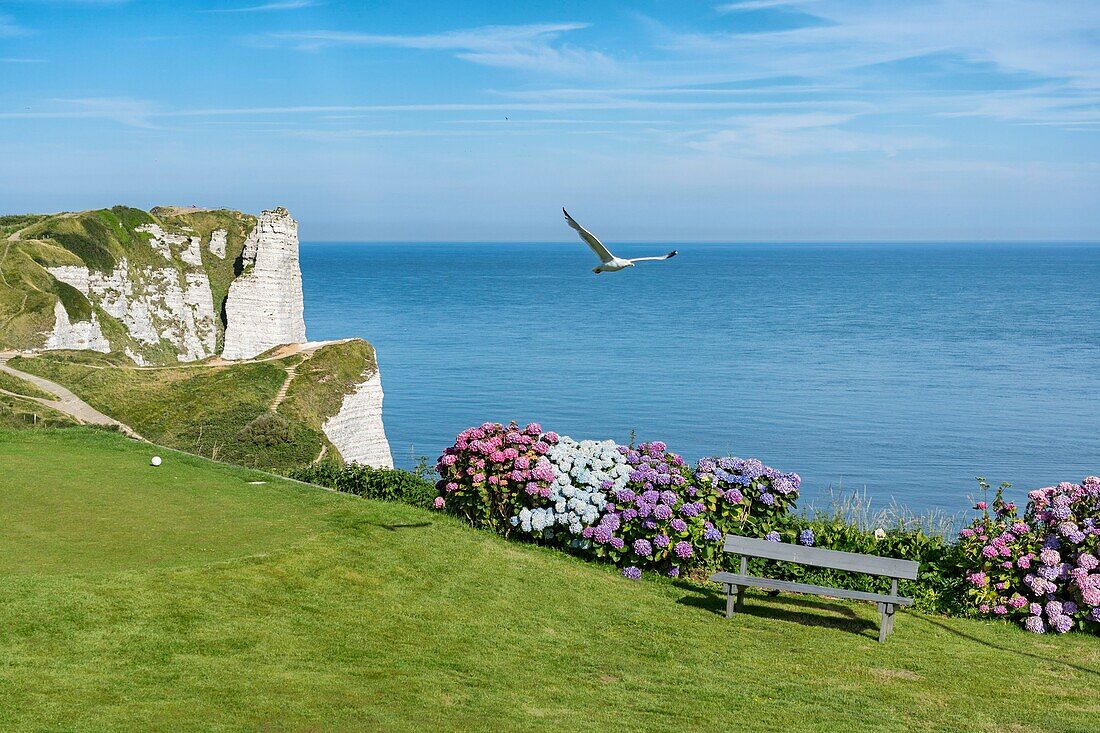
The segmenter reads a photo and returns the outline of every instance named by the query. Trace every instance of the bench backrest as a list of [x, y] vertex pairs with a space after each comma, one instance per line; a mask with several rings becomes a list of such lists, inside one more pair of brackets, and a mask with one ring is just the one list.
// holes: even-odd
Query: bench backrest
[[752, 557], [791, 562], [824, 568], [864, 573], [900, 579], [915, 580], [918, 574], [919, 562], [817, 548], [732, 535], [725, 535], [725, 551]]

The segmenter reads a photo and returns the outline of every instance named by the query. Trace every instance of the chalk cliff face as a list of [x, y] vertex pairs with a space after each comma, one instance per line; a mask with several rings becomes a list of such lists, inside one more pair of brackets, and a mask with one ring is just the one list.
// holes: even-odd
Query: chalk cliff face
[[375, 371], [350, 394], [346, 395], [338, 413], [323, 424], [322, 430], [346, 461], [378, 467], [393, 468], [393, 462], [382, 420], [382, 409], [383, 393], [379, 374]]
[[297, 223], [283, 207], [262, 212], [256, 227], [245, 242], [242, 258], [244, 269], [230, 286], [225, 310], [227, 318], [222, 358], [235, 360], [252, 358], [275, 346], [305, 341], [304, 309], [298, 251]]
[[107, 353], [111, 350], [109, 341], [105, 338], [94, 311], [89, 321], [70, 322], [67, 312], [59, 300], [54, 306], [54, 313], [56, 321], [54, 329], [47, 336], [45, 348], [57, 350], [63, 349], [90, 350]]
[[[51, 275], [81, 292], [90, 302], [121, 322], [134, 340], [153, 347], [166, 341], [182, 361], [196, 361], [214, 355], [216, 347], [217, 325], [209, 279], [202, 267], [198, 238], [166, 234], [159, 226], [149, 225], [138, 230], [151, 234], [150, 246], [165, 258], [164, 266], [132, 266], [123, 258], [115, 269], [105, 272], [96, 271], [84, 266], [58, 266], [45, 268]], [[49, 345], [58, 341], [56, 329], [66, 327], [61, 319], [45, 348], [73, 348]], [[146, 361], [139, 352], [129, 351], [140, 365]]]

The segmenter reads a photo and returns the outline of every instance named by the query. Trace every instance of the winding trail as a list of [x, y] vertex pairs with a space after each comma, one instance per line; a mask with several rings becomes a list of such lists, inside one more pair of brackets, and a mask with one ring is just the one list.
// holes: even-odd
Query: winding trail
[[279, 391], [273, 400], [269, 408], [270, 411], [276, 411], [279, 405], [285, 400], [290, 386], [296, 375], [296, 371], [298, 366], [306, 360], [303, 360], [285, 368], [286, 377]]
[[128, 426], [98, 411], [62, 385], [32, 374], [26, 373], [8, 366], [8, 360], [19, 354], [15, 352], [0, 352], [0, 370], [30, 383], [57, 396], [56, 400], [20, 395], [3, 390], [4, 393], [41, 404], [68, 415], [83, 424], [103, 425], [115, 427], [128, 436], [140, 440], [145, 440], [138, 433]]

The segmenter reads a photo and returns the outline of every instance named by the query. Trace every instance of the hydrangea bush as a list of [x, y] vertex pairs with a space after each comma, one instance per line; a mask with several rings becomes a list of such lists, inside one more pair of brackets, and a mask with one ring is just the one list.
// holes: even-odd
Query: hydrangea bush
[[626, 484], [631, 469], [614, 441], [576, 441], [566, 435], [552, 443], [546, 456], [556, 474], [546, 494], [540, 493], [533, 500], [534, 506], [522, 509], [510, 518], [511, 525], [522, 533], [550, 542], [556, 540], [575, 549], [585, 549], [589, 544], [583, 535], [584, 529], [593, 527], [605, 513], [609, 496]]
[[445, 508], [466, 518], [472, 526], [490, 528], [507, 536], [514, 527], [510, 520], [524, 509], [537, 506], [539, 501], [550, 497], [557, 474], [547, 455], [559, 439], [555, 433], [544, 433], [538, 424], [532, 423], [521, 429], [514, 421], [507, 426], [497, 423], [485, 423], [478, 427], [469, 428], [458, 435], [454, 445], [446, 449], [439, 458], [436, 468], [442, 479], [437, 484], [442, 502], [436, 501], [436, 508]]
[[[958, 545], [970, 603], [979, 614], [1018, 620], [1030, 631], [1065, 633], [1075, 627], [1099, 631], [1100, 625], [1100, 478], [1091, 475], [1078, 484], [1066, 482], [1030, 492], [1026, 513], [1020, 517], [1016, 506], [1004, 500], [1003, 492], [1009, 485], [1002, 484], [991, 505], [984, 500], [974, 507], [983, 513], [960, 533]], [[989, 485], [979, 479], [983, 492]]]
[[435, 506], [465, 517], [473, 526], [491, 528], [506, 535], [513, 534], [623, 566], [626, 577], [641, 577], [642, 570], [654, 570], [674, 578], [691, 567], [716, 567], [722, 560], [721, 543], [725, 533], [751, 533], [769, 526], [795, 505], [800, 482], [798, 475], [777, 471], [754, 459], [716, 457], [702, 460], [694, 469], [659, 441], [624, 447], [612, 441], [577, 440], [542, 430], [536, 423], [522, 428], [515, 424], [488, 423], [463, 431], [436, 462], [441, 478]]

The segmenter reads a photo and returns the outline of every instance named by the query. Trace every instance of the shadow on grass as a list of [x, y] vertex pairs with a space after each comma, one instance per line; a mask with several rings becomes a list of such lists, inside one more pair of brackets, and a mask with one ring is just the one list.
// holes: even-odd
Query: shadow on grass
[[[877, 640], [878, 628], [877, 622], [860, 617], [847, 603], [805, 596], [762, 594], [750, 591], [746, 593], [743, 609], [738, 614], [791, 622], [809, 626], [827, 627], [863, 636], [871, 635]], [[726, 598], [724, 593], [710, 591], [685, 583], [675, 583], [676, 587], [693, 594], [678, 599], [676, 603], [702, 609], [724, 618]]]
[[1043, 655], [994, 643], [960, 630], [931, 617], [921, 616], [921, 620], [957, 636], [999, 651], [1039, 660], [1049, 663], [1066, 667], [1088, 674], [1100, 677], [1100, 670], [1095, 669]]
[[407, 524], [381, 524], [370, 522], [371, 526], [379, 527], [388, 531], [393, 532], [403, 529], [415, 529], [433, 526], [431, 522], [423, 522]]

